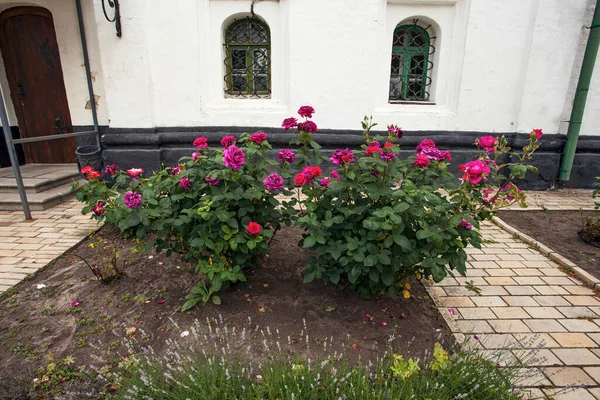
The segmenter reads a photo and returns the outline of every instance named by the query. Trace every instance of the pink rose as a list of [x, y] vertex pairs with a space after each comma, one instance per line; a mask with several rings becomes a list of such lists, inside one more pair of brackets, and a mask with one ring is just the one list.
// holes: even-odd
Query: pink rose
[[284, 149], [279, 152], [277, 157], [280, 162], [282, 163], [286, 163], [286, 162], [290, 164], [294, 162], [295, 158], [295, 154], [293, 150], [289, 149]]
[[339, 174], [336, 170], [332, 170], [330, 173], [330, 177], [334, 179], [338, 179], [338, 180], [340, 179], [340, 175]]
[[483, 137], [476, 139], [476, 145], [491, 153], [495, 152], [495, 148], [498, 144], [498, 140], [495, 137], [491, 136], [483, 136]]
[[221, 139], [220, 143], [224, 148], [228, 148], [231, 144], [232, 145], [236, 143], [236, 138], [233, 136], [225, 136]]
[[197, 152], [193, 152], [191, 156], [192, 160], [196, 161], [197, 160], [201, 158], [201, 153]]
[[436, 146], [435, 142], [431, 140], [427, 139], [425, 139], [421, 141], [421, 142], [416, 148], [417, 152], [419, 153], [425, 148], [435, 148]]
[[345, 149], [341, 149], [335, 150], [333, 154], [330, 158], [330, 159], [333, 164], [340, 165], [347, 163], [350, 163], [355, 161], [353, 151], [347, 148]]
[[297, 119], [292, 117], [286, 119], [282, 122], [282, 126], [284, 129], [286, 131], [297, 126]]
[[329, 186], [330, 182], [329, 178], [326, 177], [321, 179], [318, 182], [321, 187], [325, 187], [326, 188]]
[[532, 139], [534, 136], [536, 140], [542, 139], [541, 138], [543, 134], [542, 129], [533, 129], [533, 130], [530, 135]]
[[274, 173], [270, 175], [263, 181], [263, 182], [266, 188], [270, 191], [274, 191], [283, 190], [284, 188], [284, 184], [285, 184], [284, 180], [279, 174], [275, 173]]
[[485, 177], [490, 174], [490, 169], [486, 163], [480, 160], [475, 160], [459, 166], [459, 170], [464, 172], [462, 179], [464, 181], [468, 181], [472, 184], [476, 184], [480, 183], [483, 178], [484, 181], [488, 180]]
[[317, 133], [318, 131], [317, 125], [312, 121], [304, 121], [306, 122], [298, 123], [297, 126], [300, 131], [302, 131], [312, 133]]
[[186, 178], [182, 178], [179, 182], [179, 186], [183, 188], [183, 189], [187, 191], [191, 189], [192, 185], [188, 177], [184, 177]]
[[127, 173], [128, 174], [133, 177], [137, 177], [144, 172], [144, 169], [140, 168], [133, 168], [126, 171]]

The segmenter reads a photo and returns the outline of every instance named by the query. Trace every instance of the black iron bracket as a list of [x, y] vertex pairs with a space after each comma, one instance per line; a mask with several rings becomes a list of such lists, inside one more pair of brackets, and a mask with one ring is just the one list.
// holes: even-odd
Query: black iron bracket
[[[115, 23], [116, 32], [116, 36], [120, 38], [122, 37], [121, 20], [119, 0], [102, 0], [102, 7], [104, 15], [107, 21]], [[112, 18], [107, 14], [106, 6], [105, 2], [107, 2], [109, 7], [114, 9], [114, 14]]]

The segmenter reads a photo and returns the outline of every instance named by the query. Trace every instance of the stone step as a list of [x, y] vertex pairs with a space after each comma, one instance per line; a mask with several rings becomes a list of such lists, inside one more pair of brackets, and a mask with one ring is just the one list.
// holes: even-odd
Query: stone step
[[[23, 183], [27, 193], [39, 193], [68, 184], [72, 184], [73, 180], [81, 179], [75, 164], [28, 164], [20, 167]], [[18, 194], [16, 181], [11, 167], [0, 169], [0, 196], [5, 193], [12, 194]]]
[[[46, 190], [41, 192], [37, 192], [26, 190], [28, 202], [31, 210], [34, 211], [41, 211], [50, 208], [67, 200], [75, 196], [75, 192], [71, 191], [72, 181]], [[0, 193], [0, 210], [5, 211], [18, 211], [22, 210], [22, 204], [16, 188], [14, 192], [6, 193]], [[82, 178], [74, 179], [81, 184], [85, 182]]]

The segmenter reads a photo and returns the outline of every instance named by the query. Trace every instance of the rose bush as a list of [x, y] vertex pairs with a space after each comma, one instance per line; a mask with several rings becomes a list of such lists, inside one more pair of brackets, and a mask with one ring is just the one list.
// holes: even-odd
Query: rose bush
[[[88, 203], [83, 212], [95, 211], [93, 217], [119, 227], [124, 235], [145, 239], [151, 236], [148, 246], [158, 252], [166, 250], [166, 255], [179, 254], [205, 278], [189, 295], [183, 309], [188, 309], [201, 301], [211, 300], [220, 304], [220, 298], [215, 293], [238, 281], [245, 281], [244, 269], [255, 263], [259, 255], [267, 252], [270, 239], [283, 223], [290, 223], [290, 210], [295, 201], [289, 201], [282, 207], [275, 196], [279, 194], [292, 195], [284, 187], [285, 179], [291, 177], [287, 167], [265, 156], [271, 148], [265, 133], [259, 132], [252, 135], [243, 134], [239, 140], [231, 136], [222, 139], [223, 149], [208, 151], [206, 138], [197, 138], [193, 145], [199, 150], [190, 157], [183, 157], [177, 166], [168, 167], [156, 172], [148, 178], [140, 178], [140, 174], [124, 173], [111, 166], [113, 186], [99, 180], [90, 180], [77, 194], [78, 200]], [[267, 174], [267, 170], [278, 169], [278, 173]]]
[[481, 221], [487, 218], [497, 209], [517, 202], [524, 203], [525, 195], [511, 182], [516, 178], [523, 178], [527, 169], [535, 171], [534, 167], [524, 165], [538, 147], [537, 133], [533, 132], [517, 163], [497, 165], [498, 157], [509, 151], [504, 138], [481, 137], [476, 143], [483, 151], [477, 159], [459, 166], [459, 170], [463, 172], [461, 183], [457, 185], [453, 176], [448, 170], [451, 153], [437, 148], [432, 140], [423, 140], [416, 149], [416, 154], [400, 161], [399, 128], [390, 125], [387, 137], [379, 136], [371, 137], [371, 129], [375, 124], [365, 117], [364, 127], [365, 143], [359, 151], [340, 149], [335, 151], [330, 160], [336, 169], [325, 186], [304, 169], [293, 181], [303, 192], [306, 214], [296, 219], [296, 225], [305, 228], [302, 245], [317, 252], [317, 257], [310, 257], [304, 280], [309, 283], [316, 277], [335, 284], [347, 284], [366, 295], [386, 292], [393, 295], [403, 291], [405, 297], [411, 296], [403, 282], [407, 276], [431, 277], [437, 282], [455, 271], [465, 277], [467, 255], [464, 249], [469, 245], [479, 248], [482, 240], [478, 230]]
[[[305, 231], [300, 245], [315, 251], [318, 256], [309, 258], [304, 280], [309, 282], [317, 278], [336, 284], [346, 284], [366, 295], [382, 293], [411, 295], [403, 281], [408, 276], [432, 277], [437, 283], [449, 274], [466, 275], [467, 246], [481, 247], [480, 223], [498, 209], [518, 202], [524, 205], [525, 195], [512, 181], [524, 178], [527, 171], [538, 172], [528, 162], [539, 146], [542, 130], [531, 131], [529, 143], [517, 154], [513, 154], [514, 163], [498, 164], [510, 150], [504, 137], [483, 136], [475, 141], [480, 153], [476, 159], [459, 165], [460, 184], [449, 170], [452, 155], [428, 139], [423, 140], [409, 156], [401, 158], [400, 141], [404, 134], [400, 127], [390, 124], [385, 137], [371, 131], [375, 124], [366, 116], [363, 122], [365, 143], [360, 150], [336, 149], [328, 160], [320, 155], [320, 146], [312, 139], [319, 129], [311, 119], [316, 111], [308, 105], [297, 110], [302, 121], [292, 117], [283, 121], [282, 128], [297, 132], [289, 148], [279, 151], [275, 161], [265, 156], [272, 149], [265, 132], [222, 137], [222, 149], [209, 150], [207, 138], [199, 137], [192, 144], [197, 149], [175, 166], [167, 167], [144, 179], [142, 169], [119, 170], [116, 165], [106, 166], [104, 181], [99, 171], [86, 170], [88, 182], [77, 194], [78, 199], [87, 203], [83, 213], [93, 212], [92, 217], [119, 227], [124, 235], [145, 239], [149, 237], [148, 248], [182, 255], [203, 278], [200, 284], [192, 290], [183, 309], [187, 309], [201, 301], [221, 301], [215, 293], [238, 281], [245, 281], [244, 269], [256, 262], [258, 256], [267, 252], [269, 241], [282, 225], [294, 222]], [[295, 189], [299, 198], [281, 201], [274, 196], [292, 194]], [[329, 162], [332, 169], [321, 167], [323, 161]], [[299, 201], [301, 212], [294, 210]]]

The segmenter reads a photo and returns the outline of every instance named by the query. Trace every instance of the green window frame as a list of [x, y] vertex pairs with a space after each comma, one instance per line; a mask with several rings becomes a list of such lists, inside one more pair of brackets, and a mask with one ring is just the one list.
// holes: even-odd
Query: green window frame
[[428, 29], [417, 24], [418, 20], [414, 20], [412, 24], [401, 24], [396, 27], [393, 38], [389, 98], [389, 102], [402, 101], [430, 101], [431, 72], [433, 65], [431, 58], [435, 49], [433, 45], [433, 37], [429, 34]]
[[244, 98], [269, 98], [271, 94], [271, 44], [269, 27], [265, 22], [255, 17], [248, 17], [243, 19], [233, 21], [225, 31], [225, 78], [225, 91], [227, 95]]

